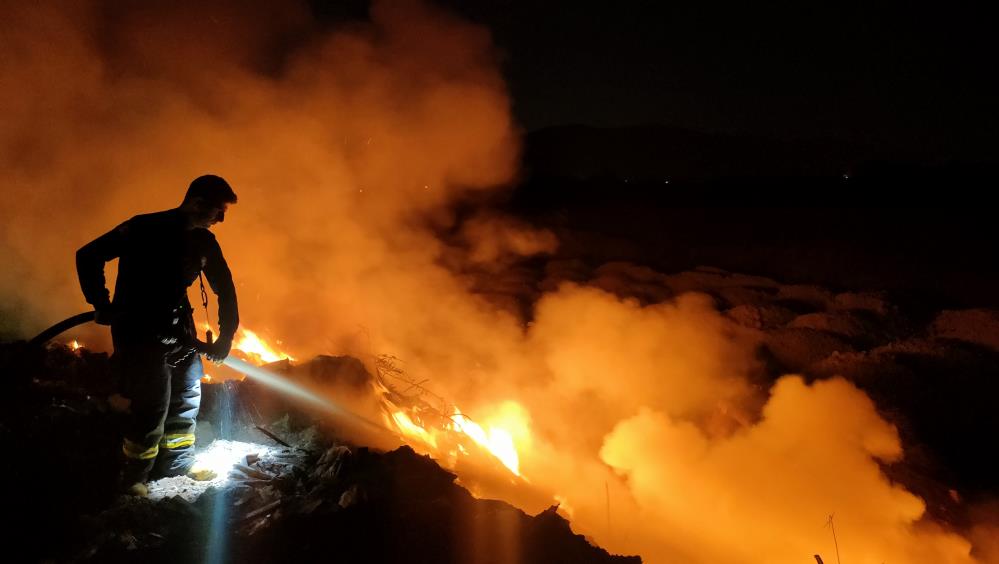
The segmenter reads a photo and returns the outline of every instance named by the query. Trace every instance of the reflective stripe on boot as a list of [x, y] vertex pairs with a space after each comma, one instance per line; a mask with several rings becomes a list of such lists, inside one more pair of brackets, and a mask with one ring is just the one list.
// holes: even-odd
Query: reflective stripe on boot
[[159, 446], [166, 449], [177, 449], [192, 446], [195, 442], [195, 434], [191, 433], [179, 433], [175, 434], [165, 434], [160, 441]]
[[137, 460], [150, 460], [157, 457], [159, 450], [159, 445], [154, 445], [150, 448], [146, 448], [141, 445], [126, 438], [123, 440], [122, 449], [125, 456], [130, 459]]

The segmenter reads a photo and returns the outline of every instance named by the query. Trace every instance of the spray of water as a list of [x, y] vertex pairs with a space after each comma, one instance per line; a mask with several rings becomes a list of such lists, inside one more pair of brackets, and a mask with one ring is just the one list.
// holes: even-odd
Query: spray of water
[[222, 364], [242, 373], [258, 382], [276, 390], [336, 416], [352, 421], [379, 432], [390, 435], [395, 438], [402, 440], [397, 433], [378, 423], [353, 412], [339, 404], [289, 380], [282, 376], [266, 369], [251, 364], [230, 355]]

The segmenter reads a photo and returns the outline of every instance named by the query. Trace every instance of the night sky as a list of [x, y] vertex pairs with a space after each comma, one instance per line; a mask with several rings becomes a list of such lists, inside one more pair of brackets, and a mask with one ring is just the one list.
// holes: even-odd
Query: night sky
[[791, 3], [709, 2], [580, 2], [504, 0], [472, 2], [437, 0], [450, 9], [490, 27], [500, 50], [518, 118], [528, 131], [564, 123], [609, 126], [660, 124], [704, 131], [789, 139], [814, 139], [867, 147], [888, 156], [923, 161], [995, 162], [999, 114], [996, 110], [995, 55], [999, 50], [992, 20], [981, 9], [952, 3], [922, 7], [912, 4]]

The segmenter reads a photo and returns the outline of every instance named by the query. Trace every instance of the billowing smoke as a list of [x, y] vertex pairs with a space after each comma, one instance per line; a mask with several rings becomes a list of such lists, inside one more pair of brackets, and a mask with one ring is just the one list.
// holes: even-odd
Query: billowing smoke
[[836, 548], [828, 521], [831, 514], [843, 561], [874, 562], [974, 562], [969, 541], [927, 520], [923, 501], [885, 477], [879, 464], [899, 461], [904, 454], [896, 429], [880, 417], [869, 397], [841, 378], [807, 384], [798, 376], [783, 377], [761, 399], [750, 383], [754, 369], [752, 336], [736, 330], [703, 295], [683, 294], [672, 301], [646, 306], [593, 289], [570, 285], [541, 299], [529, 341], [546, 377], [518, 395], [532, 414], [533, 441], [521, 467], [534, 484], [556, 493], [565, 510], [603, 545], [621, 552], [637, 552], [653, 562], [727, 563], [808, 562], [815, 553], [834, 563]]
[[[649, 409], [619, 423], [605, 441], [600, 458], [629, 478], [630, 489], [646, 523], [664, 524], [674, 532], [663, 537], [655, 526], [644, 531], [651, 553], [675, 549], [665, 538], [688, 538], [675, 558], [684, 561], [723, 562], [756, 562], [760, 561], [797, 562], [818, 551], [831, 560], [837, 549], [831, 534], [834, 526], [847, 560], [862, 562], [970, 562], [968, 541], [920, 521], [925, 509], [922, 500], [886, 480], [875, 461], [896, 461], [903, 453], [895, 430], [878, 416], [871, 401], [845, 380], [835, 379], [806, 386], [799, 377], [785, 377], [776, 384], [759, 423], [724, 439], [711, 440], [695, 426]], [[651, 444], [658, 446], [651, 454], [644, 446]], [[834, 520], [823, 528], [826, 514]]]
[[[64, 2], [3, 4], [0, 8], [0, 163], [6, 184], [0, 206], [0, 291], [4, 333], [24, 335], [86, 308], [74, 277], [73, 254], [78, 247], [133, 215], [176, 206], [189, 180], [208, 171], [228, 178], [241, 199], [216, 232], [237, 279], [243, 322], [267, 338], [278, 338], [299, 358], [318, 353], [398, 356], [415, 379], [426, 379], [469, 413], [508, 429], [522, 456], [521, 470], [531, 490], [561, 501], [575, 528], [617, 552], [642, 554], [647, 561], [701, 563], [810, 562], [815, 552], [834, 563], [831, 514], [844, 562], [971, 563], [970, 542], [929, 522], [922, 501], [886, 479], [878, 465], [904, 456], [898, 436], [863, 393], [840, 379], [810, 385], [788, 376], [768, 391], [755, 386], [757, 337], [733, 324], [702, 294], [684, 294], [647, 305], [584, 284], [554, 283], [537, 292], [528, 318], [481, 293], [467, 271], [500, 274], [519, 257], [553, 251], [558, 245], [551, 233], [484, 211], [459, 224], [453, 204], [516, 180], [519, 138], [488, 32], [420, 2], [376, 0], [368, 21], [332, 26], [315, 20], [304, 5], [289, 3]], [[510, 500], [537, 511], [537, 498], [506, 491]]]
[[388, 320], [366, 306], [383, 300], [417, 311], [382, 308], [390, 318], [419, 318], [420, 301], [401, 298], [427, 292], [439, 283], [431, 266], [441, 247], [422, 225], [449, 222], [446, 205], [469, 192], [490, 189], [511, 179], [515, 171], [518, 145], [504, 86], [495, 65], [488, 33], [415, 2], [380, 2], [371, 7], [371, 23], [325, 33], [302, 6], [290, 9], [283, 3], [248, 7], [245, 2], [191, 3], [179, 9], [175, 3], [69, 3], [39, 7], [4, 3], [1, 165], [7, 185], [2, 209], [5, 303], [31, 303], [24, 331], [82, 307], [71, 266], [75, 249], [128, 217], [177, 205], [189, 180], [208, 171], [227, 177], [242, 199], [218, 234], [238, 279], [243, 310], [249, 323], [265, 319], [272, 330], [301, 339], [300, 346], [325, 345], [324, 339]]

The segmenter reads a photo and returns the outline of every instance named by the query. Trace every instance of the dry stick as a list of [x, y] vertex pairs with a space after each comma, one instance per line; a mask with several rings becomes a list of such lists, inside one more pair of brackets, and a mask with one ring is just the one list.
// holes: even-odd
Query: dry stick
[[427, 378], [421, 381], [410, 383], [409, 387], [405, 390], [400, 393], [404, 395], [410, 391], [411, 389], [416, 388], [424, 389], [422, 385], [428, 382], [430, 378]]
[[268, 512], [278, 507], [283, 502], [283, 498], [276, 500], [248, 513], [242, 517], [242, 520], [249, 520], [260, 515]]
[[234, 469], [238, 470], [250, 478], [254, 478], [269, 482], [275, 478], [275, 476], [269, 474], [250, 467], [243, 464], [238, 463], [233, 466]]
[[[453, 409], [448, 409], [449, 403], [445, 398], [436, 394], [423, 385], [431, 380], [428, 378], [418, 381], [409, 378], [402, 369], [395, 364], [402, 361], [391, 355], [379, 355], [375, 360], [376, 373], [382, 384], [392, 392], [406, 399], [417, 397], [426, 404], [427, 408], [434, 412], [438, 417], [455, 422]], [[395, 379], [407, 384], [407, 389], [400, 391], [388, 381], [387, 377]], [[439, 409], [423, 399], [424, 396], [430, 396], [440, 404]], [[472, 418], [463, 413], [462, 418], [474, 422]], [[412, 396], [407, 395], [410, 391], [415, 389], [416, 393]]]
[[260, 425], [255, 425], [255, 428], [260, 431], [268, 437], [285, 447], [290, 448], [296, 448], [291, 445], [277, 436]]
[[422, 385], [429, 381], [429, 378], [419, 381], [412, 380], [408, 378], [403, 370], [396, 365], [396, 362], [401, 362], [396, 357], [389, 355], [381, 355], [376, 358], [376, 370], [381, 378], [382, 377], [383, 383], [388, 384], [383, 377], [387, 376], [403, 382], [410, 386], [404, 391], [408, 393], [410, 389], [415, 389], [419, 390], [419, 394], [425, 394], [431, 396], [443, 405], [447, 403], [445, 399], [431, 391]]
[[827, 524], [831, 529], [835, 547], [837, 559], [837, 564], [841, 564], [840, 555], [838, 547], [838, 543], [835, 531], [834, 523], [833, 519], [835, 514], [831, 514], [828, 519]]
[[610, 507], [609, 490], [609, 486], [607, 481], [605, 479], [605, 490], [606, 512], [607, 530], [608, 538], [612, 538], [611, 519]]

